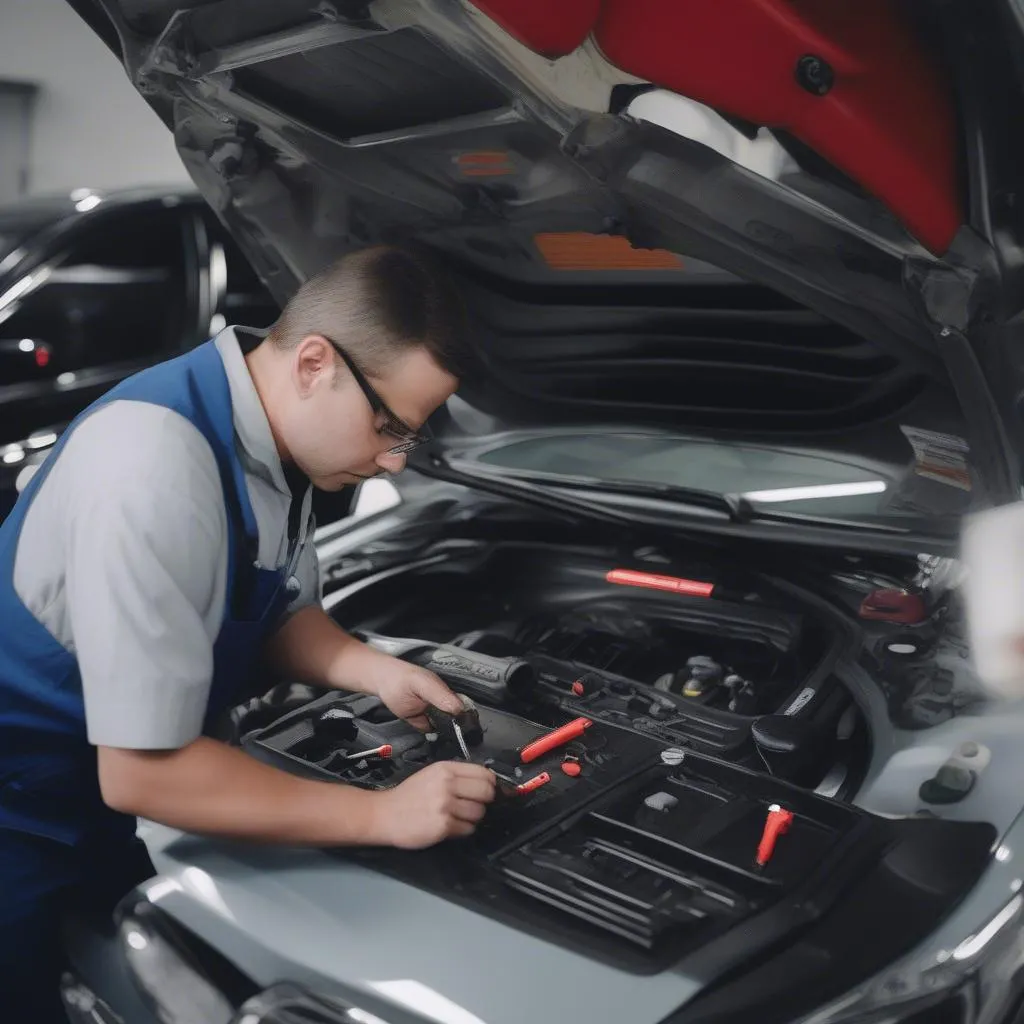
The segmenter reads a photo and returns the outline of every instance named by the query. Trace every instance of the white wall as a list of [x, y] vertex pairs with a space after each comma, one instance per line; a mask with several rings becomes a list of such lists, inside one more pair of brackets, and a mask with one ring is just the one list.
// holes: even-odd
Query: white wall
[[108, 188], [185, 183], [189, 181], [167, 130], [131, 84], [121, 64], [64, 0], [0, 0], [0, 78], [37, 82], [41, 88], [36, 104], [30, 153], [29, 187], [32, 193], [66, 191], [77, 187]]

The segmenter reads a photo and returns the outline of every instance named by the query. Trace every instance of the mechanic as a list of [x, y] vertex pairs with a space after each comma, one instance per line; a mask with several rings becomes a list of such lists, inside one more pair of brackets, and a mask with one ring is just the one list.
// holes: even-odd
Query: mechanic
[[310, 485], [330, 492], [404, 467], [406, 452], [423, 441], [426, 417], [455, 391], [465, 355], [466, 335], [454, 289], [426, 255], [412, 248], [380, 246], [347, 255], [301, 287], [268, 333], [230, 326], [210, 342], [125, 380], [74, 421], [24, 491], [0, 531], [0, 1014], [9, 1021], [63, 1021], [57, 988], [61, 966], [58, 919], [71, 905], [108, 915], [117, 899], [155, 871], [136, 832], [137, 816], [197, 834], [305, 845], [365, 844], [417, 848], [471, 833], [494, 795], [495, 776], [478, 765], [438, 762], [385, 793], [302, 779], [264, 764], [208, 735], [217, 716], [247, 698], [256, 670], [267, 662], [286, 677], [377, 695], [392, 712], [424, 730], [428, 705], [458, 713], [463, 705], [435, 674], [373, 650], [342, 631], [320, 607]]

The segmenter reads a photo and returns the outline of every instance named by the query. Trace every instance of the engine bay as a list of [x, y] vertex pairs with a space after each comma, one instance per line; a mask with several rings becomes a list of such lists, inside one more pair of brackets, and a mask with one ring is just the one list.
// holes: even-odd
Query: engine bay
[[[328, 851], [501, 922], [641, 975], [683, 964], [709, 983], [743, 967], [772, 973], [772, 957], [802, 956], [800, 942], [838, 951], [870, 925], [879, 904], [899, 922], [858, 966], [904, 949], [970, 885], [988, 856], [992, 827], [929, 816], [889, 819], [871, 814], [852, 803], [871, 754], [868, 723], [839, 677], [844, 661], [862, 654], [840, 612], [784, 579], [730, 566], [675, 559], [631, 559], [615, 548], [451, 537], [417, 546], [402, 536], [375, 550], [363, 550], [331, 569], [325, 606], [342, 627], [371, 646], [434, 671], [463, 699], [464, 715], [431, 715], [426, 734], [394, 716], [376, 697], [286, 683], [233, 712], [230, 738], [257, 759], [308, 777], [375, 790], [390, 789], [435, 761], [469, 759], [496, 772], [499, 794], [473, 836], [417, 851], [356, 847]], [[822, 979], [837, 978], [835, 960], [814, 960]], [[945, 882], [932, 886], [939, 861]]]
[[745, 572], [698, 563], [640, 569], [611, 560], [606, 553], [533, 542], [466, 546], [438, 561], [410, 562], [400, 573], [390, 569], [346, 588], [332, 612], [344, 628], [390, 652], [417, 661], [450, 679], [451, 668], [430, 663], [432, 647], [444, 648], [448, 657], [499, 659], [503, 665], [523, 661], [531, 683], [487, 689], [471, 676], [455, 680], [470, 696], [529, 715], [551, 711], [607, 722], [653, 738], [764, 771], [813, 789], [840, 764], [852, 785], [865, 737], [857, 708], [833, 672], [842, 648], [841, 634], [826, 618], [766, 580]]
[[466, 759], [489, 767], [498, 777], [498, 796], [473, 838], [414, 855], [388, 850], [339, 851], [484, 911], [569, 936], [597, 954], [644, 972], [732, 935], [728, 963], [768, 938], [769, 932], [734, 933], [733, 926], [756, 915], [778, 912], [777, 931], [807, 898], [816, 906], [877, 847], [885, 827], [855, 808], [814, 790], [846, 759], [851, 781], [862, 738], [854, 703], [831, 673], [839, 645], [827, 624], [763, 582], [692, 575], [624, 568], [580, 552], [555, 554], [541, 544], [467, 547], [460, 557], [408, 561], [348, 584], [332, 610], [344, 628], [376, 648], [437, 672], [463, 699], [472, 724], [464, 733], [440, 726], [425, 735], [396, 717], [373, 696], [329, 691], [240, 732], [240, 744], [255, 757], [299, 774], [372, 789], [391, 788], [434, 761]]
[[[698, 952], [737, 924], [800, 892], [817, 892], [815, 878], [835, 886], [879, 841], [866, 814], [769, 776], [670, 745], [610, 721], [568, 715], [556, 702], [535, 703], [528, 718], [518, 696], [505, 708], [487, 705], [479, 696], [471, 700], [480, 728], [466, 739], [470, 760], [494, 769], [499, 779], [498, 796], [472, 839], [414, 855], [393, 851], [343, 851], [338, 855], [362, 857], [404, 879], [527, 924], [543, 922], [597, 952], [637, 969], [654, 970], [679, 955]], [[243, 744], [254, 756], [304, 774], [377, 789], [396, 785], [430, 762], [462, 758], [457, 740], [434, 733], [423, 735], [389, 713], [375, 698], [331, 693], [248, 735]], [[760, 939], [754, 932], [739, 939], [733, 955], [748, 954]], [[491, 662], [471, 663], [484, 676]], [[557, 742], [558, 730], [567, 730], [568, 739]]]

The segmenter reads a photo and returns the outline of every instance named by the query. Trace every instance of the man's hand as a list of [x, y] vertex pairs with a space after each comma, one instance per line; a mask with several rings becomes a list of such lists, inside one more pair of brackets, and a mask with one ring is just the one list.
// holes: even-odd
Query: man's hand
[[178, 750], [148, 751], [98, 747], [99, 780], [104, 801], [113, 809], [195, 833], [233, 838], [318, 846], [355, 845], [389, 845], [408, 849], [428, 847], [446, 838], [471, 834], [495, 795], [497, 777], [481, 765], [457, 762], [438, 762], [423, 769], [392, 790], [373, 792], [338, 783], [300, 778], [205, 736]]
[[468, 836], [474, 832], [496, 792], [496, 778], [493, 772], [477, 764], [458, 762], [438, 762], [424, 768], [393, 789], [375, 795], [378, 801], [375, 813], [379, 815], [377, 829], [386, 845], [407, 849], [419, 849], [431, 846], [447, 838]]
[[434, 673], [376, 650], [346, 634], [319, 608], [307, 607], [292, 616], [271, 642], [270, 654], [283, 674], [350, 691], [377, 695], [391, 711], [422, 731], [430, 729], [424, 712], [430, 704], [455, 715], [464, 710], [461, 701]]
[[405, 662], [385, 654], [380, 654], [374, 686], [376, 694], [393, 713], [421, 731], [429, 731], [430, 726], [425, 714], [429, 705], [454, 714], [458, 714], [464, 710], [461, 700], [437, 675], [426, 669]]

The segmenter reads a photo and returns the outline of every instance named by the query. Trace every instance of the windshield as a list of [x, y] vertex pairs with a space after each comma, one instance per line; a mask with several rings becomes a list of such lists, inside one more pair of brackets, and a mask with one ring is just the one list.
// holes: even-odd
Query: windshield
[[639, 491], [658, 486], [744, 496], [752, 506], [774, 511], [873, 522], [900, 516], [949, 516], [961, 514], [971, 505], [970, 474], [964, 482], [924, 474], [909, 445], [907, 464], [903, 466], [808, 451], [632, 433], [569, 433], [510, 440], [475, 453], [477, 464], [557, 484], [558, 477], [636, 484]]

